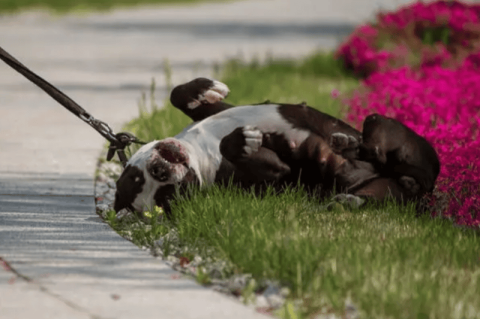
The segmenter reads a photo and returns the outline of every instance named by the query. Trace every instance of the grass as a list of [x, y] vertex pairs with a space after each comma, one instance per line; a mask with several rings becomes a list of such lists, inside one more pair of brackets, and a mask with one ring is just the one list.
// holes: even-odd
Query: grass
[[353, 301], [365, 318], [478, 318], [480, 314], [480, 239], [475, 231], [455, 229], [446, 219], [416, 218], [414, 207], [402, 207], [391, 203], [380, 208], [372, 207], [360, 210], [348, 210], [340, 206], [332, 211], [322, 209], [318, 202], [307, 198], [303, 191], [292, 189], [280, 195], [270, 192], [261, 199], [251, 193], [231, 188], [212, 187], [195, 193], [187, 200], [178, 200], [174, 209], [178, 231], [187, 246], [196, 246], [199, 237], [203, 239], [202, 244], [213, 248], [236, 266], [238, 272], [251, 273], [257, 280], [274, 277], [292, 290], [291, 298], [302, 300], [298, 312], [306, 318], [324, 311], [343, 315], [346, 298]]
[[[302, 189], [289, 189], [279, 195], [268, 191], [261, 199], [251, 192], [229, 187], [212, 186], [207, 188], [192, 190], [188, 198], [178, 198], [173, 205], [174, 222], [161, 224], [156, 221], [157, 212], [152, 212], [153, 216], [149, 225], [143, 228], [135, 221], [129, 224], [115, 224], [114, 213], [108, 218], [115, 228], [128, 233], [136, 243], [142, 246], [152, 246], [155, 240], [174, 227], [183, 244], [205, 256], [228, 260], [233, 266], [232, 273], [251, 273], [258, 283], [265, 278], [278, 280], [291, 291], [288, 301], [277, 315], [286, 318], [314, 318], [321, 314], [335, 314], [341, 317], [347, 316], [346, 299], [354, 304], [361, 318], [480, 318], [480, 240], [478, 231], [454, 227], [449, 220], [415, 217], [415, 208], [388, 203], [382, 206], [351, 210], [339, 205], [328, 211], [317, 200], [307, 197]], [[232, 61], [224, 67], [221, 79], [233, 90], [227, 101], [233, 104], [255, 103], [268, 99], [273, 101], [298, 103], [305, 100], [312, 106], [335, 116], [341, 116], [345, 112], [340, 99], [331, 97], [332, 89], [347, 93], [358, 85], [358, 81], [345, 73], [329, 54], [317, 54], [301, 62], [287, 61], [270, 61], [265, 65]], [[129, 123], [128, 128], [144, 140], [158, 139], [176, 134], [191, 121], [170, 105], [160, 110], [154, 103], [147, 108], [145, 98], [141, 104], [140, 117]], [[208, 274], [202, 273], [196, 277], [200, 282], [209, 283]], [[262, 286], [248, 286], [248, 293], [261, 291]]]
[[342, 116], [343, 107], [340, 100], [331, 98], [333, 89], [345, 93], [356, 87], [358, 83], [357, 79], [347, 76], [343, 70], [330, 53], [319, 53], [312, 56], [300, 63], [288, 60], [270, 60], [265, 66], [255, 62], [248, 64], [237, 61], [231, 61], [224, 66], [222, 81], [232, 89], [227, 101], [234, 105], [241, 105], [269, 100], [279, 103], [296, 103], [305, 102], [309, 105], [334, 116]]
[[[0, 0], [0, 12], [12, 13], [27, 9], [37, 9], [35, 8], [48, 9], [58, 13], [62, 13], [76, 11], [103, 10], [107, 10], [116, 7], [124, 7], [133, 6], [141, 4], [188, 4], [192, 3], [205, 2], [204, 0]], [[209, 0], [210, 2], [215, 1], [221, 1], [219, 0]]]
[[159, 212], [155, 211], [152, 211], [150, 217], [147, 221], [139, 218], [138, 216], [132, 216], [129, 219], [121, 221], [117, 220], [115, 211], [112, 210], [108, 212], [105, 218], [112, 228], [116, 230], [119, 234], [128, 239], [140, 247], [152, 247], [155, 241], [168, 233], [171, 226], [164, 223], [159, 223]]

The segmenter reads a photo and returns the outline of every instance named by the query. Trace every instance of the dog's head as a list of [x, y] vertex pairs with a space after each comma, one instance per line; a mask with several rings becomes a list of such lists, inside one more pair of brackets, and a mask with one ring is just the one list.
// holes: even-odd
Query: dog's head
[[184, 183], [194, 182], [197, 176], [189, 164], [190, 161], [187, 149], [181, 142], [173, 138], [166, 139], [152, 142], [143, 146], [130, 158], [124, 171], [117, 182], [117, 187], [115, 198], [114, 208], [117, 213], [122, 209], [126, 208], [140, 213], [152, 208], [156, 205], [168, 210], [168, 202], [174, 193], [175, 186]]

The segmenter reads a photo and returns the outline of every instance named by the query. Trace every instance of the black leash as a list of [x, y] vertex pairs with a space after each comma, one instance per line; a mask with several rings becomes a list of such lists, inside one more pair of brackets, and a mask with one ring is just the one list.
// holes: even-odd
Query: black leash
[[36, 85], [44, 91], [59, 103], [82, 120], [91, 126], [110, 142], [109, 150], [107, 154], [107, 161], [110, 161], [117, 152], [118, 156], [124, 167], [126, 166], [127, 160], [124, 150], [128, 146], [133, 143], [140, 144], [146, 144], [140, 141], [132, 134], [125, 132], [115, 134], [111, 128], [104, 122], [96, 119], [74, 101], [48, 82], [30, 70], [2, 48], [0, 46], [0, 58], [7, 64]]

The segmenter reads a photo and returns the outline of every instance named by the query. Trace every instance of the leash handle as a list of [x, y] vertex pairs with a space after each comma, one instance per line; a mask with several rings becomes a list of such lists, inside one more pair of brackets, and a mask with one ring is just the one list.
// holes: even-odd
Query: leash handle
[[0, 46], [0, 59], [2, 60], [8, 65], [21, 74], [45, 92], [60, 104], [92, 127], [111, 143], [107, 156], [107, 160], [110, 161], [117, 152], [119, 157], [119, 158], [125, 168], [127, 160], [124, 151], [125, 148], [132, 143], [144, 144], [146, 143], [140, 142], [134, 135], [125, 132], [114, 134], [113, 130], [106, 123], [96, 119], [78, 104], [54, 86], [36, 74], [12, 56]]

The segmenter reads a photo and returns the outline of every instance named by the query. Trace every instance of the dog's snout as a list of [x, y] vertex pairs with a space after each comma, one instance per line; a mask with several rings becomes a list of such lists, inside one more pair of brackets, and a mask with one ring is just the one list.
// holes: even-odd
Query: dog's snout
[[169, 180], [170, 176], [170, 172], [169, 167], [163, 163], [155, 163], [149, 167], [149, 172], [152, 176], [152, 177], [161, 182], [164, 182]]

